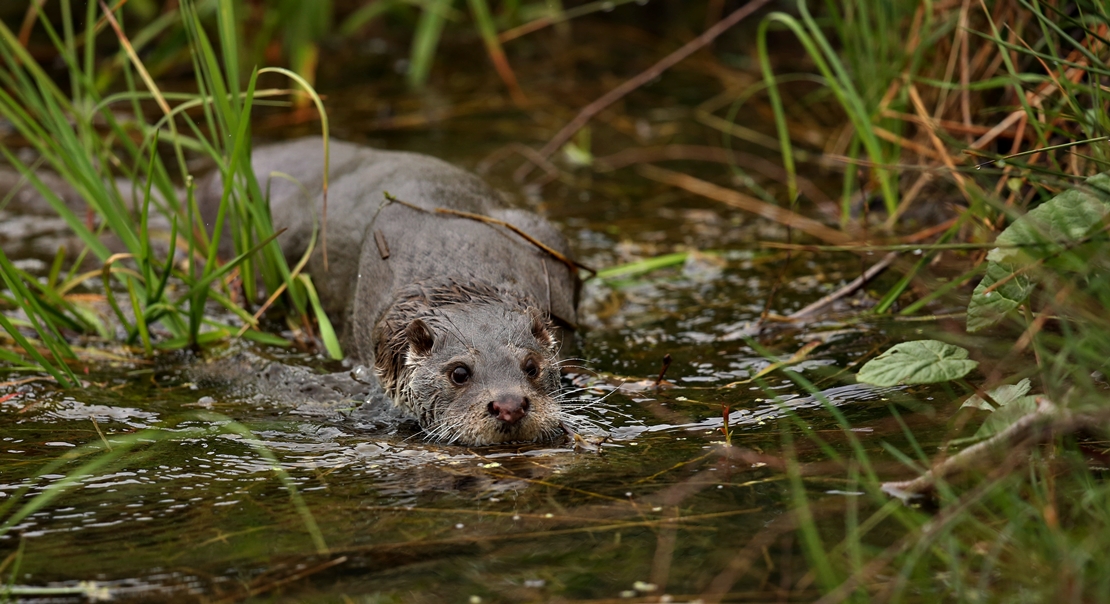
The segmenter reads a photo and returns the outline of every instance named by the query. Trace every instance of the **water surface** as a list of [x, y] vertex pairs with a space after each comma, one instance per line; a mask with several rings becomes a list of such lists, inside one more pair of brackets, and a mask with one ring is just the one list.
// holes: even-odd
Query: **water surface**
[[[775, 460], [796, 454], [821, 527], [842, 535], [845, 506], [873, 507], [843, 465], [804, 465], [825, 460], [812, 436], [846, 456], [855, 437], [876, 463], [898, 471], [882, 442], [909, 449], [899, 421], [911, 427], [926, 450], [941, 440], [948, 393], [878, 389], [854, 384], [855, 364], [901, 338], [920, 337], [920, 324], [845, 321], [874, 301], [864, 292], [838, 305], [833, 314], [807, 326], [759, 321], [765, 309], [784, 316], [853, 279], [869, 262], [850, 255], [816, 257], [761, 247], [758, 241], [785, 241], [785, 229], [637, 176], [633, 168], [604, 173], [565, 166], [558, 182], [522, 187], [509, 177], [520, 160], [487, 161], [508, 143], [542, 143], [569, 109], [544, 97], [569, 86], [568, 105], [578, 107], [605, 90], [601, 82], [543, 68], [543, 55], [521, 60], [522, 86], [558, 115], [508, 106], [479, 54], [462, 70], [417, 96], [402, 90], [398, 78], [343, 78], [325, 69], [321, 79], [336, 136], [386, 147], [431, 153], [472, 169], [480, 167], [519, 204], [544, 213], [563, 228], [582, 262], [600, 268], [675, 251], [697, 251], [682, 265], [615, 281], [586, 283], [581, 331], [566, 350], [577, 359], [565, 387], [582, 389], [582, 424], [610, 437], [597, 451], [578, 451], [568, 442], [473, 449], [426, 443], [408, 422], [369, 422], [350, 404], [316, 405], [285, 393], [264, 393], [195, 378], [200, 359], [184, 353], [147, 362], [129, 354], [91, 364], [86, 388], [64, 392], [16, 373], [0, 386], [0, 501], [6, 515], [76, 481], [0, 537], [3, 570], [29, 601], [84, 601], [106, 596], [119, 600], [198, 601], [508, 602], [719, 597], [740, 601], [814, 597], [814, 592], [787, 592], [808, 569], [792, 533], [776, 524], [790, 507], [792, 485]], [[721, 90], [714, 78], [692, 67], [664, 77], [592, 128], [597, 156], [637, 144], [719, 144], [721, 139], [691, 119], [698, 103]], [[314, 355], [235, 344], [208, 352], [209, 360], [247, 357], [325, 372], [345, 369]], [[311, 133], [318, 123], [275, 112], [261, 117], [257, 135], [271, 139]], [[350, 67], [375, 64], [378, 45], [337, 51]], [[786, 359], [811, 342], [819, 342], [791, 371], [760, 374], [775, 358]], [[728, 167], [671, 161], [667, 166], [720, 180]], [[648, 388], [667, 353], [673, 358], [664, 389]], [[103, 457], [102, 445], [123, 452], [116, 461], [83, 471], [81, 465]], [[636, 68], [615, 60], [608, 81]], [[749, 126], [767, 126], [753, 109]], [[762, 185], [773, 194], [780, 185], [764, 178]], [[75, 592], [35, 595], [38, 588]], [[843, 431], [837, 413], [854, 428]]]

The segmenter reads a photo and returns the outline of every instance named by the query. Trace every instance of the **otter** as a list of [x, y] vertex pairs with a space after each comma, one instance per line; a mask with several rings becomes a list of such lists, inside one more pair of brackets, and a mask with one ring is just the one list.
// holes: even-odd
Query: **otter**
[[[395, 405], [414, 417], [429, 438], [438, 442], [473, 445], [550, 440], [563, 434], [558, 396], [560, 335], [574, 330], [580, 281], [573, 265], [563, 261], [572, 257], [567, 240], [552, 224], [533, 212], [509, 207], [498, 193], [474, 174], [424, 154], [378, 150], [350, 143], [330, 141], [326, 267], [321, 245], [314, 250], [306, 266], [328, 315], [338, 326], [346, 352], [357, 361], [374, 368], [378, 381]], [[303, 256], [322, 217], [323, 140], [307, 138], [260, 147], [253, 152], [252, 169], [269, 196], [273, 227], [286, 230], [279, 238], [284, 255], [293, 263]], [[563, 256], [562, 260], [503, 225], [467, 219], [456, 214], [435, 213], [439, 209], [482, 215], [505, 222]], [[201, 195], [219, 200], [219, 181], [200, 186]]]

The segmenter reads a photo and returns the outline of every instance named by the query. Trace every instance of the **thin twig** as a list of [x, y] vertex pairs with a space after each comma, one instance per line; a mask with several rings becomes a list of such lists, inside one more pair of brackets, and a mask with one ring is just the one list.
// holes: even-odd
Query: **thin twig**
[[513, 153], [518, 153], [541, 168], [553, 179], [557, 179], [560, 175], [558, 169], [546, 158], [540, 155], [536, 150], [521, 143], [511, 143], [496, 150], [478, 162], [475, 168], [475, 172], [482, 175], [487, 174], [492, 167]]
[[[546, 144], [539, 151], [541, 156], [548, 157], [568, 141], [597, 114], [628, 94], [658, 77], [662, 73], [709, 44], [723, 33], [770, 2], [770, 0], [752, 0], [683, 46], [662, 59], [647, 69], [588, 105], [584, 108]], [[523, 181], [533, 169], [533, 164], [525, 164], [514, 173], [514, 177], [518, 182]]]
[[104, 445], [107, 451], [112, 451], [112, 448], [110, 444], [107, 440], [103, 432], [96, 421], [95, 417], [90, 417], [96, 431]]
[[125, 50], [142, 79], [150, 91], [163, 113], [172, 120], [174, 115], [168, 104], [138, 56], [129, 39], [125, 36], [112, 11], [103, 0], [100, 0], [100, 5], [108, 22], [114, 30], [120, 43]]
[[1021, 417], [1004, 430], [985, 440], [965, 449], [950, 457], [913, 480], [882, 483], [882, 489], [889, 494], [904, 499], [932, 490], [939, 480], [977, 466], [986, 466], [996, 451], [1005, 450], [1007, 458], [1012, 459], [1023, 455], [1034, 445], [1051, 440], [1062, 434], [1069, 434], [1086, 427], [1105, 426], [1105, 414], [1098, 416], [1072, 413], [1043, 398], [1038, 398], [1038, 409]]
[[505, 221], [484, 215], [444, 208], [437, 208], [430, 210], [395, 197], [388, 192], [384, 192], [385, 199], [391, 202], [396, 203], [424, 213], [450, 215], [477, 221], [506, 228], [515, 233], [530, 243], [570, 268], [573, 273], [581, 269], [596, 275], [597, 271], [570, 258], [543, 243], [518, 227]]
[[[687, 160], [713, 162], [743, 167], [747, 171], [752, 171], [779, 182], [786, 182], [787, 174], [781, 166], [765, 158], [745, 152], [703, 145], [672, 144], [661, 146], [626, 149], [608, 156], [596, 158], [593, 164], [597, 172], [607, 172], [633, 165], [673, 160]], [[839, 205], [808, 178], [797, 176], [798, 188], [803, 194], [817, 205], [819, 210], [831, 219], [839, 218]]]
[[[341, 556], [337, 558], [329, 560], [309, 568], [301, 570], [292, 574], [269, 583], [257, 586], [248, 586], [246, 597], [253, 597], [280, 587], [300, 580], [333, 567], [344, 563], [348, 560], [348, 556]], [[238, 601], [243, 597], [239, 595], [234, 595], [216, 601], [220, 603], [228, 603]]]
[[670, 354], [666, 353], [662, 360], [661, 370], [654, 384], [656, 388], [659, 388], [663, 381], [665, 374], [669, 368], [672, 362], [672, 358]]
[[23, 47], [27, 48], [34, 23], [37, 18], [42, 6], [46, 0], [33, 0], [28, 6], [26, 13], [18, 34], [18, 40]]
[[807, 318], [831, 303], [855, 292], [891, 265], [898, 256], [898, 252], [889, 252], [886, 256], [863, 272], [860, 276], [834, 292], [827, 295], [799, 310], [787, 316], [786, 319], [796, 321]]
[[967, 181], [957, 168], [953, 159], [947, 152], [947, 148], [936, 133], [937, 127], [928, 113], [914, 83], [908, 83], [907, 87], [910, 99], [919, 117], [926, 125], [924, 129], [938, 156], [948, 169], [957, 186], [967, 199], [970, 206], [975, 201], [969, 190], [974, 185]]
[[800, 231], [827, 242], [840, 245], [849, 245], [858, 243], [857, 239], [842, 232], [826, 226], [820, 222], [736, 191], [684, 174], [650, 165], [640, 165], [638, 171], [647, 178], [682, 188], [693, 193], [716, 200]]

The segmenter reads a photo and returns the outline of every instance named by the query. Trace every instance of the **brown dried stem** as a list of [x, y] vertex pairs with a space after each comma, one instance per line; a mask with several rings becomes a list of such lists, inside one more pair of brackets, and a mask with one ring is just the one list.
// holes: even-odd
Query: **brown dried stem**
[[[770, 2], [770, 0], [752, 0], [745, 5], [711, 27], [697, 37], [662, 59], [647, 69], [585, 107], [546, 144], [539, 151], [541, 156], [548, 157], [568, 141], [597, 114], [628, 94], [656, 78], [667, 70], [709, 44], [723, 33]], [[533, 164], [525, 164], [514, 173], [514, 177], [518, 182], [523, 181], [533, 169]]]
[[684, 174], [650, 165], [642, 165], [638, 169], [641, 175], [647, 178], [679, 187], [696, 194], [710, 198], [800, 231], [832, 244], [847, 245], [858, 243], [857, 239], [814, 220], [778, 206], [757, 199], [736, 191]]

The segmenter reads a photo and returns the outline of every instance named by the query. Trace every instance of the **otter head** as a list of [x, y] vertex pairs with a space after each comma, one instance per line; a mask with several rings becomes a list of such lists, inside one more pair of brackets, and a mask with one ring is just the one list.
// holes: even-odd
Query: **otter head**
[[413, 414], [431, 439], [454, 444], [485, 445], [505, 442], [548, 440], [561, 434], [559, 404], [555, 399], [559, 384], [559, 370], [556, 358], [557, 345], [552, 324], [543, 313], [519, 297], [487, 287], [470, 285], [464, 288], [452, 283], [446, 290], [419, 285], [407, 288], [375, 328], [375, 365], [382, 384], [396, 404]]

